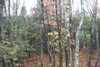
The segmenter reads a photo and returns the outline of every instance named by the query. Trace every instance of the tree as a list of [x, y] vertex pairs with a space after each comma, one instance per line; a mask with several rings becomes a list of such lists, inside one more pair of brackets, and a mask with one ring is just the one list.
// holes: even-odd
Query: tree
[[[5, 1], [6, 0], [0, 0], [0, 42], [2, 42], [2, 27], [1, 26], [3, 22], [3, 8], [5, 4], [4, 5]], [[2, 58], [2, 66], [5, 67], [5, 61], [3, 57]]]
[[81, 4], [82, 12], [82, 17], [80, 23], [80, 24], [77, 29], [76, 36], [76, 48], [75, 61], [75, 67], [78, 67], [79, 62], [78, 64], [79, 52], [79, 34], [81, 29], [84, 22], [84, 2], [85, 1], [81, 0]]

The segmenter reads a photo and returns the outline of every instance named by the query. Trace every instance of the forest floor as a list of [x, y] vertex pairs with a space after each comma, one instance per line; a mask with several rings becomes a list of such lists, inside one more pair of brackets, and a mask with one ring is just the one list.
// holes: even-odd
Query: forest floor
[[[25, 65], [23, 66], [20, 67], [40, 67], [41, 63], [40, 59], [41, 61], [41, 56], [36, 54], [31, 54], [31, 58], [30, 58], [27, 60], [26, 58]], [[79, 67], [87, 67], [87, 50], [86, 49], [82, 49], [79, 53]], [[98, 54], [96, 50], [94, 50], [93, 56], [91, 62], [91, 67], [95, 67], [95, 64], [97, 60]], [[43, 59], [44, 67], [49, 67], [49, 58], [47, 54], [45, 53], [43, 57]], [[56, 60], [56, 67], [59, 67], [59, 54], [56, 54], [56, 58], [55, 56]], [[65, 57], [63, 54], [63, 67], [65, 67]], [[74, 54], [73, 59], [74, 61], [75, 59], [75, 54]], [[98, 67], [99, 67], [100, 63], [99, 62]], [[75, 53], [76, 52], [72, 52], [74, 53]], [[73, 64], [74, 66], [74, 63]]]

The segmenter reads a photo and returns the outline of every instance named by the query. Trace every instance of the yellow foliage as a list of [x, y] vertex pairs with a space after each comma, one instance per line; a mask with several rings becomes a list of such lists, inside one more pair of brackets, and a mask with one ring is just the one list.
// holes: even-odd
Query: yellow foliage
[[57, 46], [59, 43], [58, 39], [54, 44]]
[[49, 41], [49, 44], [52, 44], [52, 41]]
[[62, 26], [61, 30], [64, 34], [66, 31], [67, 30], [63, 27]]
[[[52, 36], [53, 34], [53, 32], [50, 32], [47, 34]], [[58, 32], [54, 31], [54, 34], [57, 35], [58, 35]]]
[[54, 33], [50, 32], [47, 34], [52, 36], [53, 34]]
[[70, 14], [72, 14], [72, 11], [70, 11]]
[[55, 36], [55, 39], [58, 39], [59, 37], [60, 36]]
[[100, 18], [100, 16], [97, 15], [96, 17], [97, 19]]
[[52, 25], [56, 26], [58, 24], [55, 22], [54, 21]]
[[58, 35], [58, 32], [54, 31], [54, 34], [57, 35]]

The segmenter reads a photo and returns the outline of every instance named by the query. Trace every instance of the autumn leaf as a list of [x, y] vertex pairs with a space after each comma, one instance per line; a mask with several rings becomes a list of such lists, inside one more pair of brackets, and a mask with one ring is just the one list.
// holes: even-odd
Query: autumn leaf
[[53, 35], [53, 33], [51, 32], [49, 32], [48, 35]]
[[57, 35], [58, 35], [58, 32], [54, 31], [54, 34]]

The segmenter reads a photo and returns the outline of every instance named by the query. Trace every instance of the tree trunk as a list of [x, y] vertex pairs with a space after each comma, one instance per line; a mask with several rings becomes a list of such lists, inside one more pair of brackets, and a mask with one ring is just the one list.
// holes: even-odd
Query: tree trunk
[[1, 33], [2, 35], [2, 30], [1, 25], [3, 22], [3, 6], [4, 4], [2, 3], [6, 2], [4, 0], [0, 0], [0, 42], [2, 40], [2, 36]]
[[[58, 0], [55, 0], [56, 13], [56, 19], [58, 31], [59, 39], [59, 48], [60, 52], [59, 56], [60, 54], [59, 59], [59, 63], [60, 61], [59, 66], [60, 67], [64, 66], [62, 64], [62, 53], [61, 40], [61, 26], [60, 28], [61, 22], [61, 15], [59, 20], [58, 18], [58, 9], [57, 11], [58, 7], [58, 2], [57, 4]], [[60, 3], [60, 2], [59, 1], [59, 3]]]
[[31, 54], [29, 50], [28, 53], [28, 57], [31, 58]]
[[[93, 53], [93, 48], [95, 44], [95, 41], [99, 42], [98, 41], [98, 36], [97, 38], [98, 34], [96, 36], [96, 41], [95, 39], [95, 35], [96, 25], [96, 21], [97, 9], [97, 0], [95, 2], [93, 14], [93, 23], [91, 31], [91, 43], [90, 50], [90, 54], [88, 62], [88, 67], [91, 67], [91, 61]], [[96, 32], [97, 32], [97, 31], [96, 30]], [[98, 43], [97, 44], [98, 46]]]
[[98, 61], [99, 63], [100, 55], [100, 49], [99, 42], [98, 29], [98, 22], [96, 22], [96, 41], [98, 54], [97, 63], [96, 61], [95, 67], [97, 67]]
[[[71, 1], [69, 0], [67, 1], [70, 3], [65, 6], [69, 6], [67, 10], [66, 8], [65, 20], [66, 24], [65, 22], [66, 26], [66, 33], [67, 31], [66, 36], [66, 46], [65, 51], [66, 49], [65, 53], [66, 52], [65, 54], [66, 58], [66, 67], [72, 67], [72, 51], [71, 46], [69, 42], [69, 40], [71, 37], [71, 29], [72, 17], [72, 13], [69, 12], [73, 11], [71, 9]], [[68, 17], [67, 15], [68, 13]], [[68, 20], [67, 21], [67, 19], [68, 19]]]
[[[97, 63], [96, 61], [95, 67], [97, 67], [98, 63], [99, 61], [100, 63], [99, 58], [100, 60], [100, 51], [99, 38], [99, 31], [98, 27], [99, 29], [98, 25], [99, 27], [99, 22], [96, 21], [96, 27], [95, 25], [96, 31], [96, 42], [98, 54]], [[97, 0], [96, 1], [96, 5], [98, 5], [97, 2]], [[96, 6], [96, 10], [97, 12], [97, 8]]]
[[41, 67], [43, 67], [43, 44], [41, 44]]
[[6, 67], [6, 64], [4, 58], [2, 58], [2, 67]]
[[79, 62], [78, 64], [79, 54], [79, 34], [81, 29], [84, 22], [83, 23], [84, 19], [84, 8], [83, 7], [84, 3], [83, 5], [84, 1], [82, 0], [81, 0], [81, 4], [82, 12], [82, 17], [79, 27], [77, 28], [76, 37], [76, 47], [75, 51], [76, 49], [75, 60], [75, 67], [78, 67]]
[[55, 35], [53, 30], [53, 67], [57, 66], [56, 65], [55, 58], [55, 43], [54, 45], [55, 39]]
[[[0, 0], [0, 41], [2, 41], [2, 30], [1, 25], [3, 22], [3, 7], [5, 0]], [[3, 57], [2, 60], [2, 67], [6, 67], [5, 61]]]
[[15, 67], [15, 63], [13, 59], [10, 59], [11, 65], [11, 67]]
[[42, 24], [41, 24], [43, 20], [44, 23], [43, 19], [44, 15], [43, 17], [43, 0], [41, 0], [41, 11], [42, 9], [41, 14], [40, 25], [41, 23], [40, 27], [40, 31], [41, 41], [41, 67], [43, 67], [43, 41], [42, 34], [43, 36], [42, 32], [43, 34], [42, 28]]
[[11, 29], [10, 24], [11, 26], [10, 21], [10, 9], [11, 5], [10, 7], [11, 3], [10, 0], [8, 0], [8, 22], [7, 26], [8, 26], [7, 30], [8, 34], [7, 32], [8, 36], [9, 39], [11, 34], [9, 33], [11, 33]]
[[65, 53], [65, 57], [66, 63], [66, 67], [68, 67], [68, 48], [66, 46], [64, 49]]

